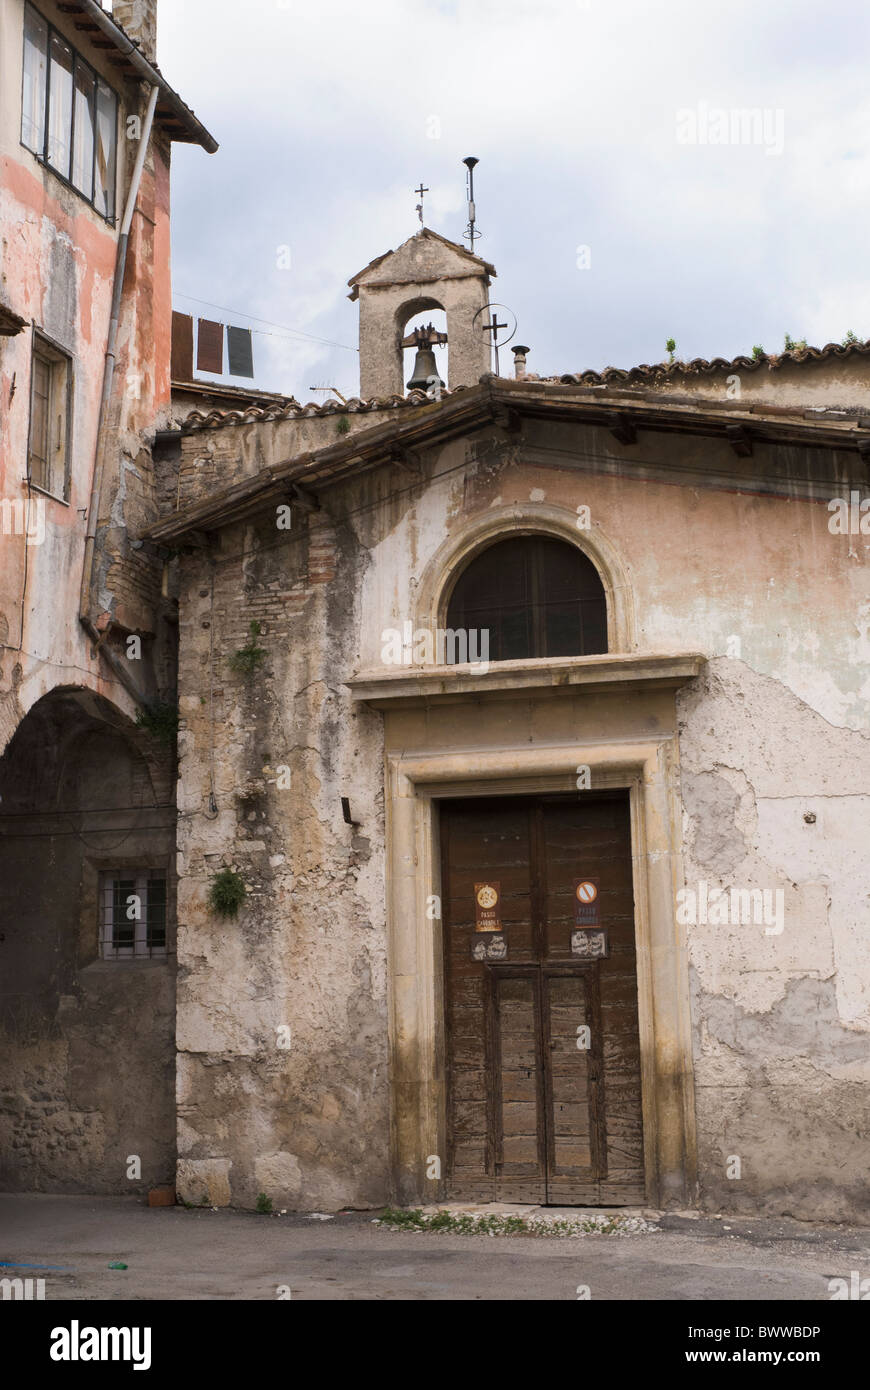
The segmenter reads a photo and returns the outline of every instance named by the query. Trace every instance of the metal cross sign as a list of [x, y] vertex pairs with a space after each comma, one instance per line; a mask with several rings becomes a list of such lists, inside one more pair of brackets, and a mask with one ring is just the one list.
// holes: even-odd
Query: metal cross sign
[[422, 225], [424, 221], [423, 216], [423, 198], [425, 193], [431, 190], [427, 187], [422, 185], [422, 180], [420, 186], [414, 191], [420, 196], [420, 201], [416, 208], [421, 224]]
[[491, 322], [482, 324], [482, 330], [488, 332], [492, 332], [494, 336], [493, 339], [493, 344], [497, 346], [497, 338], [495, 336], [500, 329], [508, 326], [507, 322], [501, 323], [497, 320], [497, 316], [494, 312]]
[[[494, 367], [495, 375], [499, 376], [499, 346], [503, 346], [510, 342], [516, 332], [516, 318], [508, 307], [502, 304], [487, 304], [476, 312], [473, 322], [474, 326], [479, 333], [487, 335], [494, 353]], [[497, 315], [498, 308], [503, 308], [508, 316], [505, 322], [499, 322]], [[503, 328], [511, 330], [500, 340], [498, 335]], [[489, 314], [489, 318], [481, 317]]]

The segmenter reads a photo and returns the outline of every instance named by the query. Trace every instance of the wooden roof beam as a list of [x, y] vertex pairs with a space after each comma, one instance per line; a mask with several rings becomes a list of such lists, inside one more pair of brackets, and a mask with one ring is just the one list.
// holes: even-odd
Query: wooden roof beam
[[635, 421], [624, 412], [615, 412], [609, 417], [608, 426], [609, 431], [618, 442], [624, 445], [635, 445], [637, 441], [637, 429]]
[[753, 445], [751, 436], [743, 424], [726, 424], [725, 430], [727, 438], [733, 450], [738, 457], [751, 457], [753, 453]]

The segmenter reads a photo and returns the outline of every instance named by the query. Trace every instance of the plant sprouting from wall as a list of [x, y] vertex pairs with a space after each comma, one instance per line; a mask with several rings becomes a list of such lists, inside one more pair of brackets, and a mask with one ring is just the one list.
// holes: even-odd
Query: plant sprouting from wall
[[138, 708], [136, 715], [136, 726], [141, 728], [158, 741], [171, 746], [176, 740], [179, 724], [179, 712], [176, 705], [164, 702], [156, 702], [144, 708]]
[[348, 433], [351, 427], [349, 419], [346, 415], [342, 415], [337, 419], [336, 426], [336, 432], [340, 435], [344, 435]]
[[257, 644], [257, 640], [262, 630], [261, 624], [256, 621], [252, 621], [249, 626], [249, 639], [245, 646], [241, 648], [231, 655], [229, 659], [229, 664], [234, 673], [249, 679], [256, 673], [267, 655], [266, 650]]
[[755, 344], [752, 349], [752, 356], [754, 360], [762, 360], [766, 355], [764, 347], [759, 344]]
[[246, 897], [246, 888], [240, 875], [229, 868], [225, 868], [216, 874], [212, 879], [208, 897], [209, 908], [216, 915], [229, 918], [236, 916]]
[[668, 357], [669, 363], [673, 363], [675, 359], [676, 343], [675, 338], [671, 337], [666, 340], [666, 349], [668, 353]]

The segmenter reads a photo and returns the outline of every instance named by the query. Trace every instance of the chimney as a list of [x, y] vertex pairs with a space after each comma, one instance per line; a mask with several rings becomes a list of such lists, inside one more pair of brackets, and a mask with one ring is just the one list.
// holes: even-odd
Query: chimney
[[514, 355], [515, 375], [516, 379], [523, 379], [526, 375], [526, 358], [531, 349], [527, 346], [517, 345], [511, 349]]
[[153, 63], [156, 59], [157, 21], [157, 0], [113, 0], [112, 17], [124, 30], [130, 39], [137, 43], [143, 56]]

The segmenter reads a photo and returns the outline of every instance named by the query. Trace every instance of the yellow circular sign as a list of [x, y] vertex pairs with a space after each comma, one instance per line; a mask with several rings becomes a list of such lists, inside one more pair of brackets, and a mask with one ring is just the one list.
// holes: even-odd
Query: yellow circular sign
[[477, 894], [477, 901], [480, 906], [486, 909], [491, 908], [498, 902], [498, 895], [495, 889], [489, 885], [483, 885], [479, 890]]

